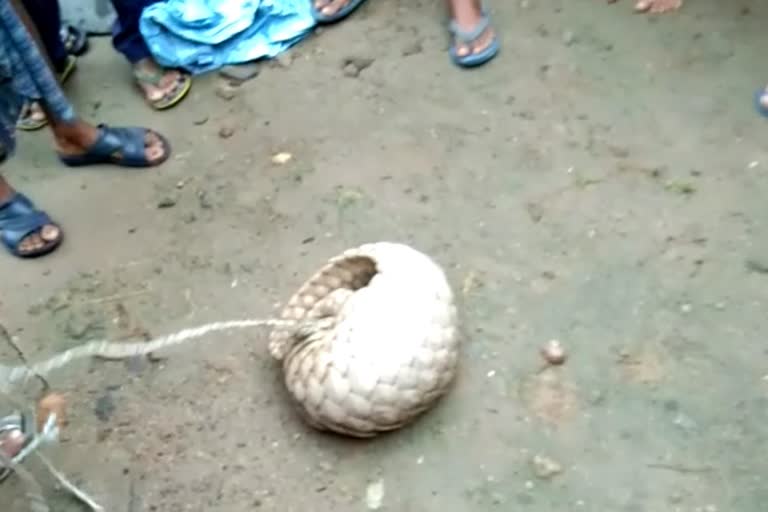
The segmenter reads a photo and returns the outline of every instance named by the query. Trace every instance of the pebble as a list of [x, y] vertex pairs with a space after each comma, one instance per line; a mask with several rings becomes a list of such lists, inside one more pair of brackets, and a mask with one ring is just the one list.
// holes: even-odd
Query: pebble
[[208, 116], [204, 116], [202, 117], [197, 119], [193, 121], [194, 125], [200, 126], [203, 125], [208, 122], [209, 119]]
[[349, 56], [342, 60], [341, 66], [345, 76], [356, 78], [363, 71], [371, 66], [376, 61], [373, 58], [357, 56]]
[[567, 355], [561, 343], [557, 340], [552, 339], [541, 349], [541, 354], [547, 363], [554, 365], [560, 365], [564, 364], [567, 358]]
[[232, 127], [228, 126], [223, 126], [219, 129], [218, 136], [223, 139], [227, 139], [231, 137], [234, 133], [234, 129]]
[[350, 64], [344, 66], [343, 71], [344, 76], [351, 78], [356, 78], [359, 76], [360, 72], [354, 65]]
[[366, 504], [369, 510], [377, 510], [382, 507], [384, 495], [384, 483], [382, 479], [369, 484], [366, 490]]
[[539, 478], [544, 479], [549, 479], [563, 472], [563, 468], [559, 463], [547, 457], [540, 455], [535, 455], [531, 460], [531, 464], [535, 475]]
[[223, 67], [219, 72], [220, 76], [241, 83], [257, 77], [260, 72], [260, 68], [258, 64], [254, 62], [237, 65], [231, 65]]
[[576, 40], [575, 33], [569, 30], [566, 30], [562, 35], [562, 40], [563, 44], [567, 46], [571, 46]]
[[284, 52], [275, 57], [274, 61], [281, 67], [286, 68], [290, 67], [293, 61], [293, 54], [290, 52]]

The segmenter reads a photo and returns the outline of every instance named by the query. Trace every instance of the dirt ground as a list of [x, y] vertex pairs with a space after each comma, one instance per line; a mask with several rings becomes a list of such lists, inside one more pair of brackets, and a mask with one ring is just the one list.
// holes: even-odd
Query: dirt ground
[[[235, 90], [222, 90], [218, 75], [198, 79], [191, 98], [171, 113], [151, 114], [128, 84], [129, 72], [104, 39], [88, 54], [68, 89], [89, 120], [157, 126], [173, 140], [173, 160], [158, 171], [66, 170], [57, 164], [44, 134], [21, 135], [20, 152], [3, 172], [61, 221], [69, 238], [57, 255], [33, 263], [0, 257], [3, 284], [0, 318], [32, 360], [95, 338], [164, 334], [216, 320], [266, 316], [329, 256], [360, 243], [383, 240], [407, 242], [431, 255], [445, 267], [462, 301], [466, 335], [461, 376], [449, 398], [411, 427], [373, 441], [359, 442], [316, 433], [300, 422], [287, 399], [261, 332], [223, 334], [168, 354], [161, 364], [82, 363], [55, 374], [50, 382], [71, 398], [70, 425], [53, 458], [113, 512], [365, 511], [367, 488], [383, 485], [383, 510], [406, 512], [490, 510], [580, 511], [756, 512], [768, 501], [768, 463], [762, 451], [768, 441], [768, 236], [768, 177], [767, 122], [753, 111], [752, 94], [767, 78], [765, 26], [768, 7], [757, 1], [690, 0], [681, 12], [656, 19], [632, 14], [630, 2], [492, 2], [495, 23], [503, 37], [503, 53], [491, 66], [472, 72], [458, 71], [448, 60], [443, 10], [439, 1], [371, 0], [350, 22], [321, 32]], [[561, 369], [540, 372], [539, 347], [549, 339], [560, 339], [571, 357]], [[2, 488], [3, 510], [24, 510], [14, 480]], [[49, 487], [56, 512], [82, 509]], [[355, 77], [342, 69], [348, 60], [369, 65]], [[280, 151], [293, 154], [284, 166], [270, 161]], [[18, 361], [5, 345], [0, 358]], [[25, 391], [30, 398], [39, 390], [32, 382]]]

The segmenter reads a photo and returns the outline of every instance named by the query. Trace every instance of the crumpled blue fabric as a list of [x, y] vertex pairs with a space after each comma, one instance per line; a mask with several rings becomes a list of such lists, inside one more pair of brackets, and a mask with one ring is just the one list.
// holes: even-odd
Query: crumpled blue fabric
[[307, 36], [316, 23], [311, 11], [311, 0], [168, 0], [151, 5], [144, 10], [140, 22], [140, 30], [155, 60], [162, 66], [172, 68], [182, 68], [194, 74], [209, 72], [227, 65], [243, 63], [263, 58], [273, 58]]

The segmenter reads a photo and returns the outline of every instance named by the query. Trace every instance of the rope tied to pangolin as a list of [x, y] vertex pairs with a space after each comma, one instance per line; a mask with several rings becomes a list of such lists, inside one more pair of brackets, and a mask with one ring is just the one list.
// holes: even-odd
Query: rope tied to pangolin
[[145, 342], [115, 342], [107, 340], [93, 341], [65, 351], [46, 360], [30, 365], [12, 367], [0, 365], [0, 391], [7, 392], [16, 384], [22, 383], [35, 376], [44, 376], [77, 360], [92, 357], [98, 357], [108, 359], [126, 359], [150, 354], [159, 350], [191, 341], [215, 332], [262, 327], [276, 327], [289, 328], [304, 332], [311, 327], [311, 322], [301, 322], [273, 319], [248, 319], [217, 322], [186, 329]]

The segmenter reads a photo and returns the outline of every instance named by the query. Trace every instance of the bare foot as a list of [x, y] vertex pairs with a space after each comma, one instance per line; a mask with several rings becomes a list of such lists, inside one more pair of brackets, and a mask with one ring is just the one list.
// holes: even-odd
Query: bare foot
[[681, 8], [683, 4], [683, 0], [638, 0], [634, 7], [636, 12], [644, 13], [659, 14], [677, 10]]

